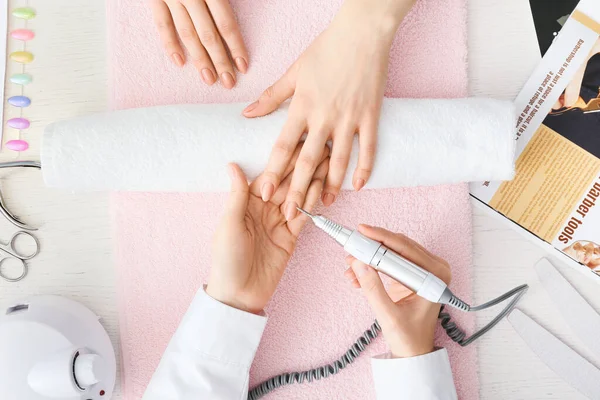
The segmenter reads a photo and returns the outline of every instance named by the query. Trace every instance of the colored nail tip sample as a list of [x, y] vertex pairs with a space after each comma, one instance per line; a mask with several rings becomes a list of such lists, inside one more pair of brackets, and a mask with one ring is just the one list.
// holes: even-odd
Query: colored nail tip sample
[[13, 96], [8, 99], [8, 103], [13, 106], [18, 107], [28, 107], [31, 103], [31, 99], [25, 96]]
[[7, 149], [19, 152], [26, 151], [29, 147], [29, 146], [28, 142], [21, 140], [13, 140], [6, 142], [5, 146]]
[[12, 15], [17, 18], [29, 20], [35, 18], [36, 14], [35, 10], [33, 8], [29, 7], [19, 7], [21, 8], [17, 8], [12, 11]]
[[32, 82], [32, 76], [24, 73], [25, 74], [16, 74], [11, 76], [10, 81], [15, 84], [22, 85], [26, 85]]
[[30, 63], [33, 61], [34, 57], [32, 53], [25, 51], [17, 51], [10, 54], [10, 59], [16, 62], [24, 64]]
[[32, 40], [35, 36], [35, 34], [33, 31], [26, 29], [18, 29], [11, 32], [11, 37], [17, 40], [26, 41]]
[[7, 125], [12, 128], [17, 129], [26, 129], [30, 127], [30, 121], [24, 118], [12, 118], [7, 121]]

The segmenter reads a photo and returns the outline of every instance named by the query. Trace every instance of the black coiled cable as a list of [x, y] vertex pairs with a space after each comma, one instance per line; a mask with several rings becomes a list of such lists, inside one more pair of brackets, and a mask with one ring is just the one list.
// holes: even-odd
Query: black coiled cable
[[272, 391], [280, 387], [296, 383], [311, 382], [337, 374], [354, 361], [379, 334], [382, 330], [376, 319], [371, 326], [350, 348], [344, 355], [334, 362], [320, 367], [301, 372], [286, 373], [272, 377], [257, 386], [250, 391], [248, 395], [248, 400], [255, 400], [260, 398]]
[[[341, 358], [330, 364], [302, 372], [285, 373], [268, 379], [251, 390], [248, 395], [248, 400], [256, 400], [280, 387], [296, 383], [311, 382], [334, 375], [353, 362], [378, 335], [382, 330], [376, 319], [370, 329], [363, 334]], [[451, 319], [451, 315], [444, 310], [444, 304], [441, 308], [438, 317], [442, 327], [450, 338], [455, 342], [464, 347], [471, 343], [489, 331], [509, 313], [528, 289], [528, 285], [522, 285], [488, 302], [478, 306], [472, 307], [453, 295], [449, 299], [448, 304], [462, 311], [473, 312], [489, 308], [502, 302], [514, 296], [504, 309], [491, 321], [481, 329], [469, 337]]]

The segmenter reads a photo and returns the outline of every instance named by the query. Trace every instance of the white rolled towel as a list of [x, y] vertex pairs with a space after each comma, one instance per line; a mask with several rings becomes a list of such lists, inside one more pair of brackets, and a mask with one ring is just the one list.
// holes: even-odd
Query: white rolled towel
[[[288, 111], [284, 108], [262, 118], [246, 119], [241, 114], [244, 104], [203, 104], [199, 105], [181, 105], [127, 110], [73, 119], [48, 126], [44, 134], [41, 158], [44, 182], [51, 187], [88, 191], [108, 191], [219, 192], [230, 190], [225, 165], [229, 162], [237, 162], [252, 180], [265, 168], [273, 145], [286, 119]], [[366, 188], [387, 188], [491, 180], [510, 180], [514, 174], [514, 108], [511, 102], [479, 98], [426, 100], [384, 99], [379, 127], [376, 163]], [[347, 175], [343, 185], [344, 189], [352, 189], [351, 179], [358, 160], [358, 143], [355, 142]]]

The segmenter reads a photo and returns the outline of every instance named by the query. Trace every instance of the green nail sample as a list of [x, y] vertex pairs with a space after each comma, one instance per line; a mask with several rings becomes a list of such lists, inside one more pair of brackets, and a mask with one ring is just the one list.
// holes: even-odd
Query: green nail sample
[[32, 81], [32, 76], [28, 74], [15, 74], [10, 77], [10, 81], [15, 84], [22, 85], [27, 85], [31, 83]]
[[12, 15], [17, 18], [28, 20], [35, 18], [36, 15], [35, 10], [29, 7], [24, 7], [20, 8], [17, 8], [13, 10]]

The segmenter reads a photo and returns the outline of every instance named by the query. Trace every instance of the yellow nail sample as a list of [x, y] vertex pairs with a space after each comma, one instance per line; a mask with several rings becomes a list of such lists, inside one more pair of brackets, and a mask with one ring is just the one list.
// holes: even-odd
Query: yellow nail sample
[[31, 63], [34, 59], [34, 57], [32, 53], [25, 51], [17, 51], [10, 54], [10, 59], [14, 61], [19, 63], [26, 64]]

